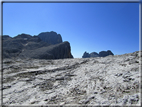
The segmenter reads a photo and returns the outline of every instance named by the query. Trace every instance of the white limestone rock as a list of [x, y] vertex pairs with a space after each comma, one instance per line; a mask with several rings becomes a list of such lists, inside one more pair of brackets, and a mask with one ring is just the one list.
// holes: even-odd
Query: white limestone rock
[[3, 104], [8, 106], [9, 105], [14, 105], [18, 106], [22, 105], [26, 106], [31, 105], [41, 106], [42, 105], [55, 105], [59, 106], [70, 105], [93, 105], [91, 106], [98, 105], [120, 105], [118, 106], [127, 105], [132, 105], [136, 106], [141, 104], [140, 87], [140, 73], [139, 68], [141, 65], [139, 52], [129, 53], [129, 54], [109, 56], [105, 57], [87, 58], [83, 59], [83, 58], [68, 59], [50, 60], [24, 59], [26, 60], [16, 59], [3, 59], [3, 85], [2, 89], [3, 93]]

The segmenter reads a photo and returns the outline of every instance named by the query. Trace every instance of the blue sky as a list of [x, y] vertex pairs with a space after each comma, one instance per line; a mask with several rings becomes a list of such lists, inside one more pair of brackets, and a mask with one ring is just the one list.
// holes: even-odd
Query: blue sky
[[129, 53], [134, 52], [139, 50], [139, 3], [3, 3], [3, 35], [8, 35], [12, 37], [16, 36], [19, 34], [24, 33], [32, 35], [37, 35], [42, 32], [53, 31], [58, 32], [56, 33], [61, 34], [63, 41], [69, 41], [71, 46], [71, 51], [75, 59], [76, 58], [81, 58], [84, 52], [86, 51], [90, 53], [93, 52], [97, 52], [111, 50], [115, 55]]

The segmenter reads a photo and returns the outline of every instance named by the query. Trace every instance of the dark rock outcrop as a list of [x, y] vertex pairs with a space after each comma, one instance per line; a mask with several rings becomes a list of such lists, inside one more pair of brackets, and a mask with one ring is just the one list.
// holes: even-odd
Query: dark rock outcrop
[[83, 58], [89, 58], [90, 56], [90, 54], [85, 51], [82, 57]]
[[48, 46], [49, 47], [44, 47], [33, 50], [26, 50], [19, 55], [19, 57], [26, 58], [42, 59], [60, 59], [69, 58], [73, 58], [73, 56], [72, 56], [69, 42], [64, 42], [59, 44]]
[[2, 38], [3, 39], [1, 40], [10, 39], [12, 38], [8, 35], [3, 35]]
[[90, 53], [90, 57], [99, 57], [99, 54], [95, 52], [91, 52], [93, 53]]
[[7, 35], [5, 36], [3, 36], [3, 54], [3, 58], [13, 58], [17, 57], [22, 58], [28, 58], [45, 59], [56, 59], [69, 58], [73, 58], [72, 53], [71, 55], [71, 50], [69, 42], [64, 42], [54, 45], [52, 45], [48, 43], [43, 41], [37, 36], [33, 36], [26, 34], [21, 34], [17, 36], [12, 38]]
[[107, 51], [103, 51], [99, 52], [99, 56], [102, 57], [104, 57], [110, 55], [115, 55], [109, 50]]
[[110, 55], [115, 55], [109, 50], [107, 51], [103, 51], [99, 52], [99, 54], [95, 52], [90, 53], [90, 54], [85, 51], [85, 52], [82, 57], [83, 58], [98, 57], [104, 57]]
[[50, 31], [52, 32], [43, 32], [38, 35], [38, 36], [42, 41], [46, 42], [51, 45], [62, 43], [62, 39], [61, 35], [56, 33], [57, 32]]

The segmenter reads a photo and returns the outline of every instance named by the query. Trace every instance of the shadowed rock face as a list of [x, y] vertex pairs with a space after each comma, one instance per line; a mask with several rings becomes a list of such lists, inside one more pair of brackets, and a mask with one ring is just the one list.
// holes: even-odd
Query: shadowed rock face
[[115, 55], [109, 50], [107, 51], [103, 51], [99, 52], [99, 56], [102, 57], [104, 57], [110, 55]]
[[[12, 58], [16, 57], [23, 58], [28, 58], [45, 59], [58, 59], [69, 58], [73, 58], [73, 56], [71, 54], [71, 50], [69, 42], [64, 42], [54, 45], [50, 45], [52, 44], [43, 41], [37, 36], [33, 36], [26, 34], [21, 34], [13, 38], [9, 37], [8, 35], [4, 36], [3, 37], [3, 58]], [[54, 34], [56, 32], [50, 32]]]
[[[39, 48], [43, 46], [49, 46], [49, 44], [42, 42], [40, 38], [36, 36], [32, 37], [31, 35], [26, 34], [23, 34], [19, 35], [13, 38], [6, 36], [7, 37], [3, 36], [3, 48], [2, 46], [3, 50], [3, 58], [10, 58], [19, 56], [19, 54], [20, 54], [25, 50], [32, 49], [30, 50], [37, 48]], [[30, 46], [27, 46], [30, 44], [32, 44], [30, 43], [37, 44], [36, 46], [33, 45], [31, 49]]]
[[[22, 33], [23, 34], [20, 34], [13, 38], [25, 38], [25, 40], [27, 40], [31, 39], [33, 37], [31, 35]], [[28, 39], [26, 39], [26, 38], [27, 38]]]
[[93, 53], [90, 53], [90, 57], [99, 57], [99, 54], [95, 52], [91, 52]]
[[95, 57], [105, 57], [109, 55], [115, 55], [109, 50], [107, 51], [103, 51], [99, 52], [99, 54], [95, 52], [90, 53], [90, 54], [86, 52], [83, 54], [82, 58], [86, 58]]
[[42, 59], [58, 59], [69, 58], [73, 58], [72, 54], [71, 56], [71, 51], [69, 42], [65, 42], [58, 44], [49, 46], [47, 47], [43, 47], [33, 50], [26, 50], [19, 55], [19, 57], [23, 58], [27, 58]]
[[11, 39], [12, 38], [8, 35], [3, 35], [2, 38], [3, 40], [7, 39]]
[[38, 36], [42, 41], [47, 42], [47, 43], [52, 45], [60, 43], [62, 43], [62, 39], [61, 35], [56, 33], [57, 32], [50, 31], [52, 32], [43, 32], [38, 35]]
[[90, 56], [90, 54], [85, 51], [85, 52], [82, 57], [83, 58], [89, 58]]

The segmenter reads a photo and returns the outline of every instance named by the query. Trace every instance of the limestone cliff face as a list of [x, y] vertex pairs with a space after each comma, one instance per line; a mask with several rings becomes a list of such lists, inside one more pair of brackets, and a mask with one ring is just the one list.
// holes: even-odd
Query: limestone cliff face
[[19, 55], [19, 57], [26, 58], [42, 59], [60, 59], [69, 58], [73, 58], [72, 53], [71, 55], [71, 50], [69, 42], [65, 42], [58, 44], [49, 46], [47, 47], [43, 47], [33, 50], [26, 50]]
[[[44, 37], [42, 34], [51, 34], [50, 36], [44, 35], [48, 37], [45, 37], [45, 39], [40, 39], [39, 36], [32, 36], [28, 34], [20, 34], [15, 37], [12, 38], [7, 35], [3, 36], [3, 58], [28, 58], [45, 59], [58, 59], [69, 58], [73, 58], [73, 57], [71, 53], [71, 49], [70, 44], [69, 42], [62, 42], [61, 35], [58, 34], [54, 32], [47, 32], [45, 33], [41, 33], [41, 37], [43, 36]], [[47, 42], [43, 41], [46, 40]]]
[[57, 32], [50, 31], [52, 32], [43, 32], [38, 35], [38, 36], [42, 41], [47, 42], [47, 43], [52, 45], [60, 43], [62, 43], [62, 39], [61, 35], [56, 33]]

